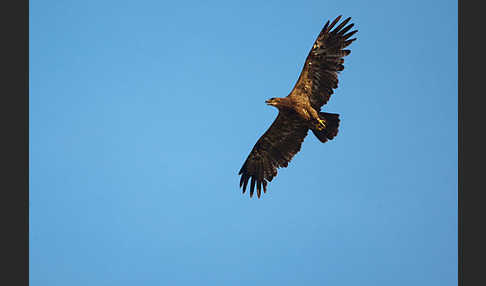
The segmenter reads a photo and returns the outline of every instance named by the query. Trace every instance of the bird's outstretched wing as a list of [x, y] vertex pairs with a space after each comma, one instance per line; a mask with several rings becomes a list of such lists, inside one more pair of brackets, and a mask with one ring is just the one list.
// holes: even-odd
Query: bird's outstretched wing
[[258, 199], [260, 198], [262, 187], [264, 192], [266, 191], [267, 182], [270, 182], [277, 174], [277, 168], [282, 167], [287, 167], [294, 155], [299, 152], [303, 141], [309, 131], [306, 123], [294, 113], [280, 111], [279, 114], [268, 130], [260, 137], [247, 158], [239, 172], [241, 176], [240, 183], [240, 187], [243, 187], [243, 193], [245, 193], [247, 185], [250, 179], [250, 197], [252, 197], [256, 185]]
[[334, 28], [341, 18], [339, 15], [331, 24], [328, 20], [313, 45], [306, 59], [303, 69], [297, 82], [289, 96], [308, 96], [313, 108], [319, 111], [322, 106], [327, 103], [334, 89], [338, 88], [338, 72], [343, 70], [344, 56], [349, 55], [351, 51], [345, 48], [349, 46], [356, 38], [349, 39], [357, 30], [350, 31], [354, 24], [347, 25], [351, 18], [346, 19]]

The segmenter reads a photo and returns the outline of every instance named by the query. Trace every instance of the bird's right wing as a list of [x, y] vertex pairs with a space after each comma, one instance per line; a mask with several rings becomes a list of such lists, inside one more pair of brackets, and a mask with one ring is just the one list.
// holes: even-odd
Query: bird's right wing
[[258, 197], [260, 198], [262, 187], [264, 192], [266, 192], [267, 181], [270, 182], [277, 174], [277, 169], [281, 167], [287, 167], [294, 155], [299, 152], [303, 141], [309, 131], [306, 122], [297, 116], [295, 113], [279, 112], [279, 114], [268, 130], [260, 137], [247, 158], [239, 172], [241, 176], [240, 183], [240, 187], [243, 187], [243, 193], [245, 193], [248, 182], [251, 178], [250, 189], [250, 198], [253, 194], [256, 183]]

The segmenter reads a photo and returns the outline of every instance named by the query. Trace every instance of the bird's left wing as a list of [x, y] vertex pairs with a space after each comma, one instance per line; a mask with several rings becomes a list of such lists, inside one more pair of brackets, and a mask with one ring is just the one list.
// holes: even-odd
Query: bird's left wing
[[302, 71], [294, 88], [289, 96], [308, 96], [313, 109], [319, 110], [323, 105], [327, 103], [334, 89], [338, 88], [338, 72], [343, 70], [344, 57], [350, 54], [350, 50], [345, 48], [349, 46], [356, 38], [349, 38], [357, 32], [357, 30], [350, 31], [354, 24], [347, 25], [351, 18], [346, 19], [334, 28], [341, 18], [339, 15], [332, 23], [327, 22], [321, 31], [314, 43], [312, 48], [307, 57]]
[[256, 185], [258, 198], [260, 198], [262, 187], [264, 192], [266, 191], [267, 182], [270, 182], [277, 174], [277, 168], [283, 167], [287, 167], [294, 155], [299, 152], [303, 141], [309, 131], [306, 122], [304, 121], [294, 113], [280, 111], [279, 114], [268, 130], [260, 137], [247, 158], [239, 172], [241, 176], [240, 183], [240, 187], [243, 187], [244, 194], [248, 183], [251, 178], [250, 189], [250, 197], [252, 197]]

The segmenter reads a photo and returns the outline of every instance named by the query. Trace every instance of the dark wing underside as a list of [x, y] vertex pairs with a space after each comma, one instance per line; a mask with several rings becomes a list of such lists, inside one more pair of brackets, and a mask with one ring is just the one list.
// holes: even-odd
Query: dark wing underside
[[358, 31], [356, 30], [349, 32], [354, 24], [345, 25], [352, 19], [348, 18], [331, 31], [331, 30], [341, 18], [339, 15], [331, 24], [327, 22], [321, 31], [306, 59], [303, 69], [297, 82], [290, 96], [308, 96], [313, 108], [319, 111], [322, 106], [327, 103], [334, 89], [338, 88], [338, 72], [343, 70], [344, 56], [349, 55], [351, 51], [345, 48], [351, 44], [356, 38], [348, 39]]
[[241, 176], [240, 187], [243, 187], [243, 193], [245, 193], [247, 185], [250, 179], [250, 197], [252, 197], [256, 184], [257, 194], [260, 199], [262, 187], [264, 192], [266, 192], [267, 181], [270, 182], [277, 174], [277, 168], [286, 167], [295, 154], [299, 152], [303, 141], [307, 134], [308, 130], [306, 122], [301, 119], [294, 113], [287, 113], [279, 112], [279, 114], [268, 130], [259, 139], [248, 156], [239, 173]]

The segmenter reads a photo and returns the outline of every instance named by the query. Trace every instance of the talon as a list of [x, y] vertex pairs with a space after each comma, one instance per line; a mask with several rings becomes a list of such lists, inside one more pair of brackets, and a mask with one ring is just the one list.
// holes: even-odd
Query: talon
[[326, 128], [326, 124], [325, 121], [324, 121], [320, 119], [318, 119], [319, 124], [317, 125], [317, 129], [320, 131]]

